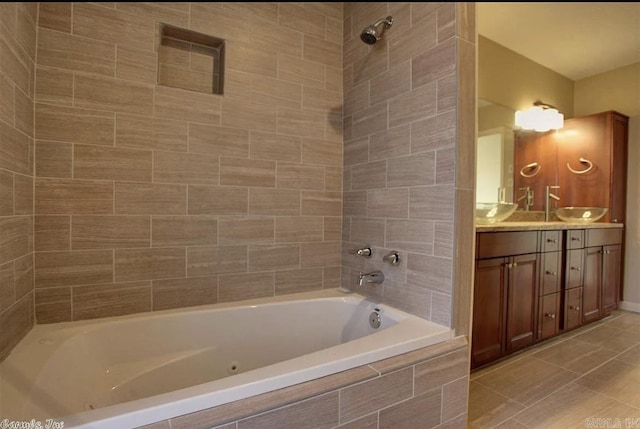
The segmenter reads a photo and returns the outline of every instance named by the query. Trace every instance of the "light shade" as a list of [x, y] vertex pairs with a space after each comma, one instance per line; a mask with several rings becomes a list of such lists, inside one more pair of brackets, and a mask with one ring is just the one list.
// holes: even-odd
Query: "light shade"
[[545, 132], [554, 129], [559, 129], [563, 127], [564, 117], [555, 107], [536, 101], [534, 106], [524, 111], [516, 111], [515, 118], [515, 125], [527, 130], [534, 130], [540, 132]]

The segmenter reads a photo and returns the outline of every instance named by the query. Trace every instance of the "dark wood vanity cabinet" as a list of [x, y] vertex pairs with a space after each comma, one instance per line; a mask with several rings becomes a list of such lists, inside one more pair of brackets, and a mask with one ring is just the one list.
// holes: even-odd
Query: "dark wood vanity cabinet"
[[563, 238], [562, 231], [541, 231], [541, 251], [540, 258], [541, 262], [539, 276], [539, 292], [538, 315], [537, 331], [536, 340], [543, 340], [558, 334], [561, 326], [561, 306], [562, 298], [561, 294], [562, 284], [562, 248]]
[[503, 232], [478, 234], [474, 295], [472, 341], [472, 368], [480, 366], [533, 344], [535, 340], [539, 257], [537, 252], [538, 242], [538, 234], [535, 230], [524, 232]]
[[594, 229], [586, 231], [585, 265], [583, 300], [583, 323], [597, 320], [610, 314], [618, 305], [618, 300], [621, 281], [621, 258], [622, 229]]

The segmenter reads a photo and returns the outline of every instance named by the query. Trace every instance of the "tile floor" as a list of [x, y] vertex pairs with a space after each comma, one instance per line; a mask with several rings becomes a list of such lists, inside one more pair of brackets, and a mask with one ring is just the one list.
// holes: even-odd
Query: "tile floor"
[[468, 428], [473, 429], [505, 429], [640, 428], [640, 314], [629, 312], [617, 311], [609, 317], [547, 341], [488, 367], [472, 372], [470, 386]]

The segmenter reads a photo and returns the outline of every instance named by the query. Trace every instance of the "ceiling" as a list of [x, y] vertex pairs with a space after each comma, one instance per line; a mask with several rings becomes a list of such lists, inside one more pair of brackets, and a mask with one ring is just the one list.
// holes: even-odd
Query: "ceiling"
[[478, 2], [477, 6], [479, 34], [544, 66], [574, 81], [619, 68], [634, 63], [640, 62], [640, 3], [623, 3], [619, 2], [605, 3], [588, 3], [584, 2], [568, 3], [490, 3]]

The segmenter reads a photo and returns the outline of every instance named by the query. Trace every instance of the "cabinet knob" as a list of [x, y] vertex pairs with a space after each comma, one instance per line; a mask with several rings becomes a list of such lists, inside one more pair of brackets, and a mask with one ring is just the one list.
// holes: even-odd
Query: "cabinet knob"
[[546, 273], [548, 275], [555, 276], [557, 275], [556, 272], [551, 271], [547, 270]]
[[556, 317], [556, 315], [552, 313], [546, 313], [545, 316], [546, 318], [555, 319]]
[[512, 265], [512, 267], [517, 267], [518, 265], [517, 261], [516, 263], [515, 261]]
[[580, 309], [580, 307], [578, 306], [571, 306], [570, 304], [569, 309], [577, 311], [581, 310]]
[[571, 241], [580, 241], [580, 238], [578, 237], [571, 237]]
[[570, 268], [571, 270], [578, 271], [578, 272], [582, 270], [580, 269], [582, 268], [578, 267], [571, 266]]
[[557, 239], [553, 238], [548, 238], [547, 241], [549, 243], [557, 243]]

